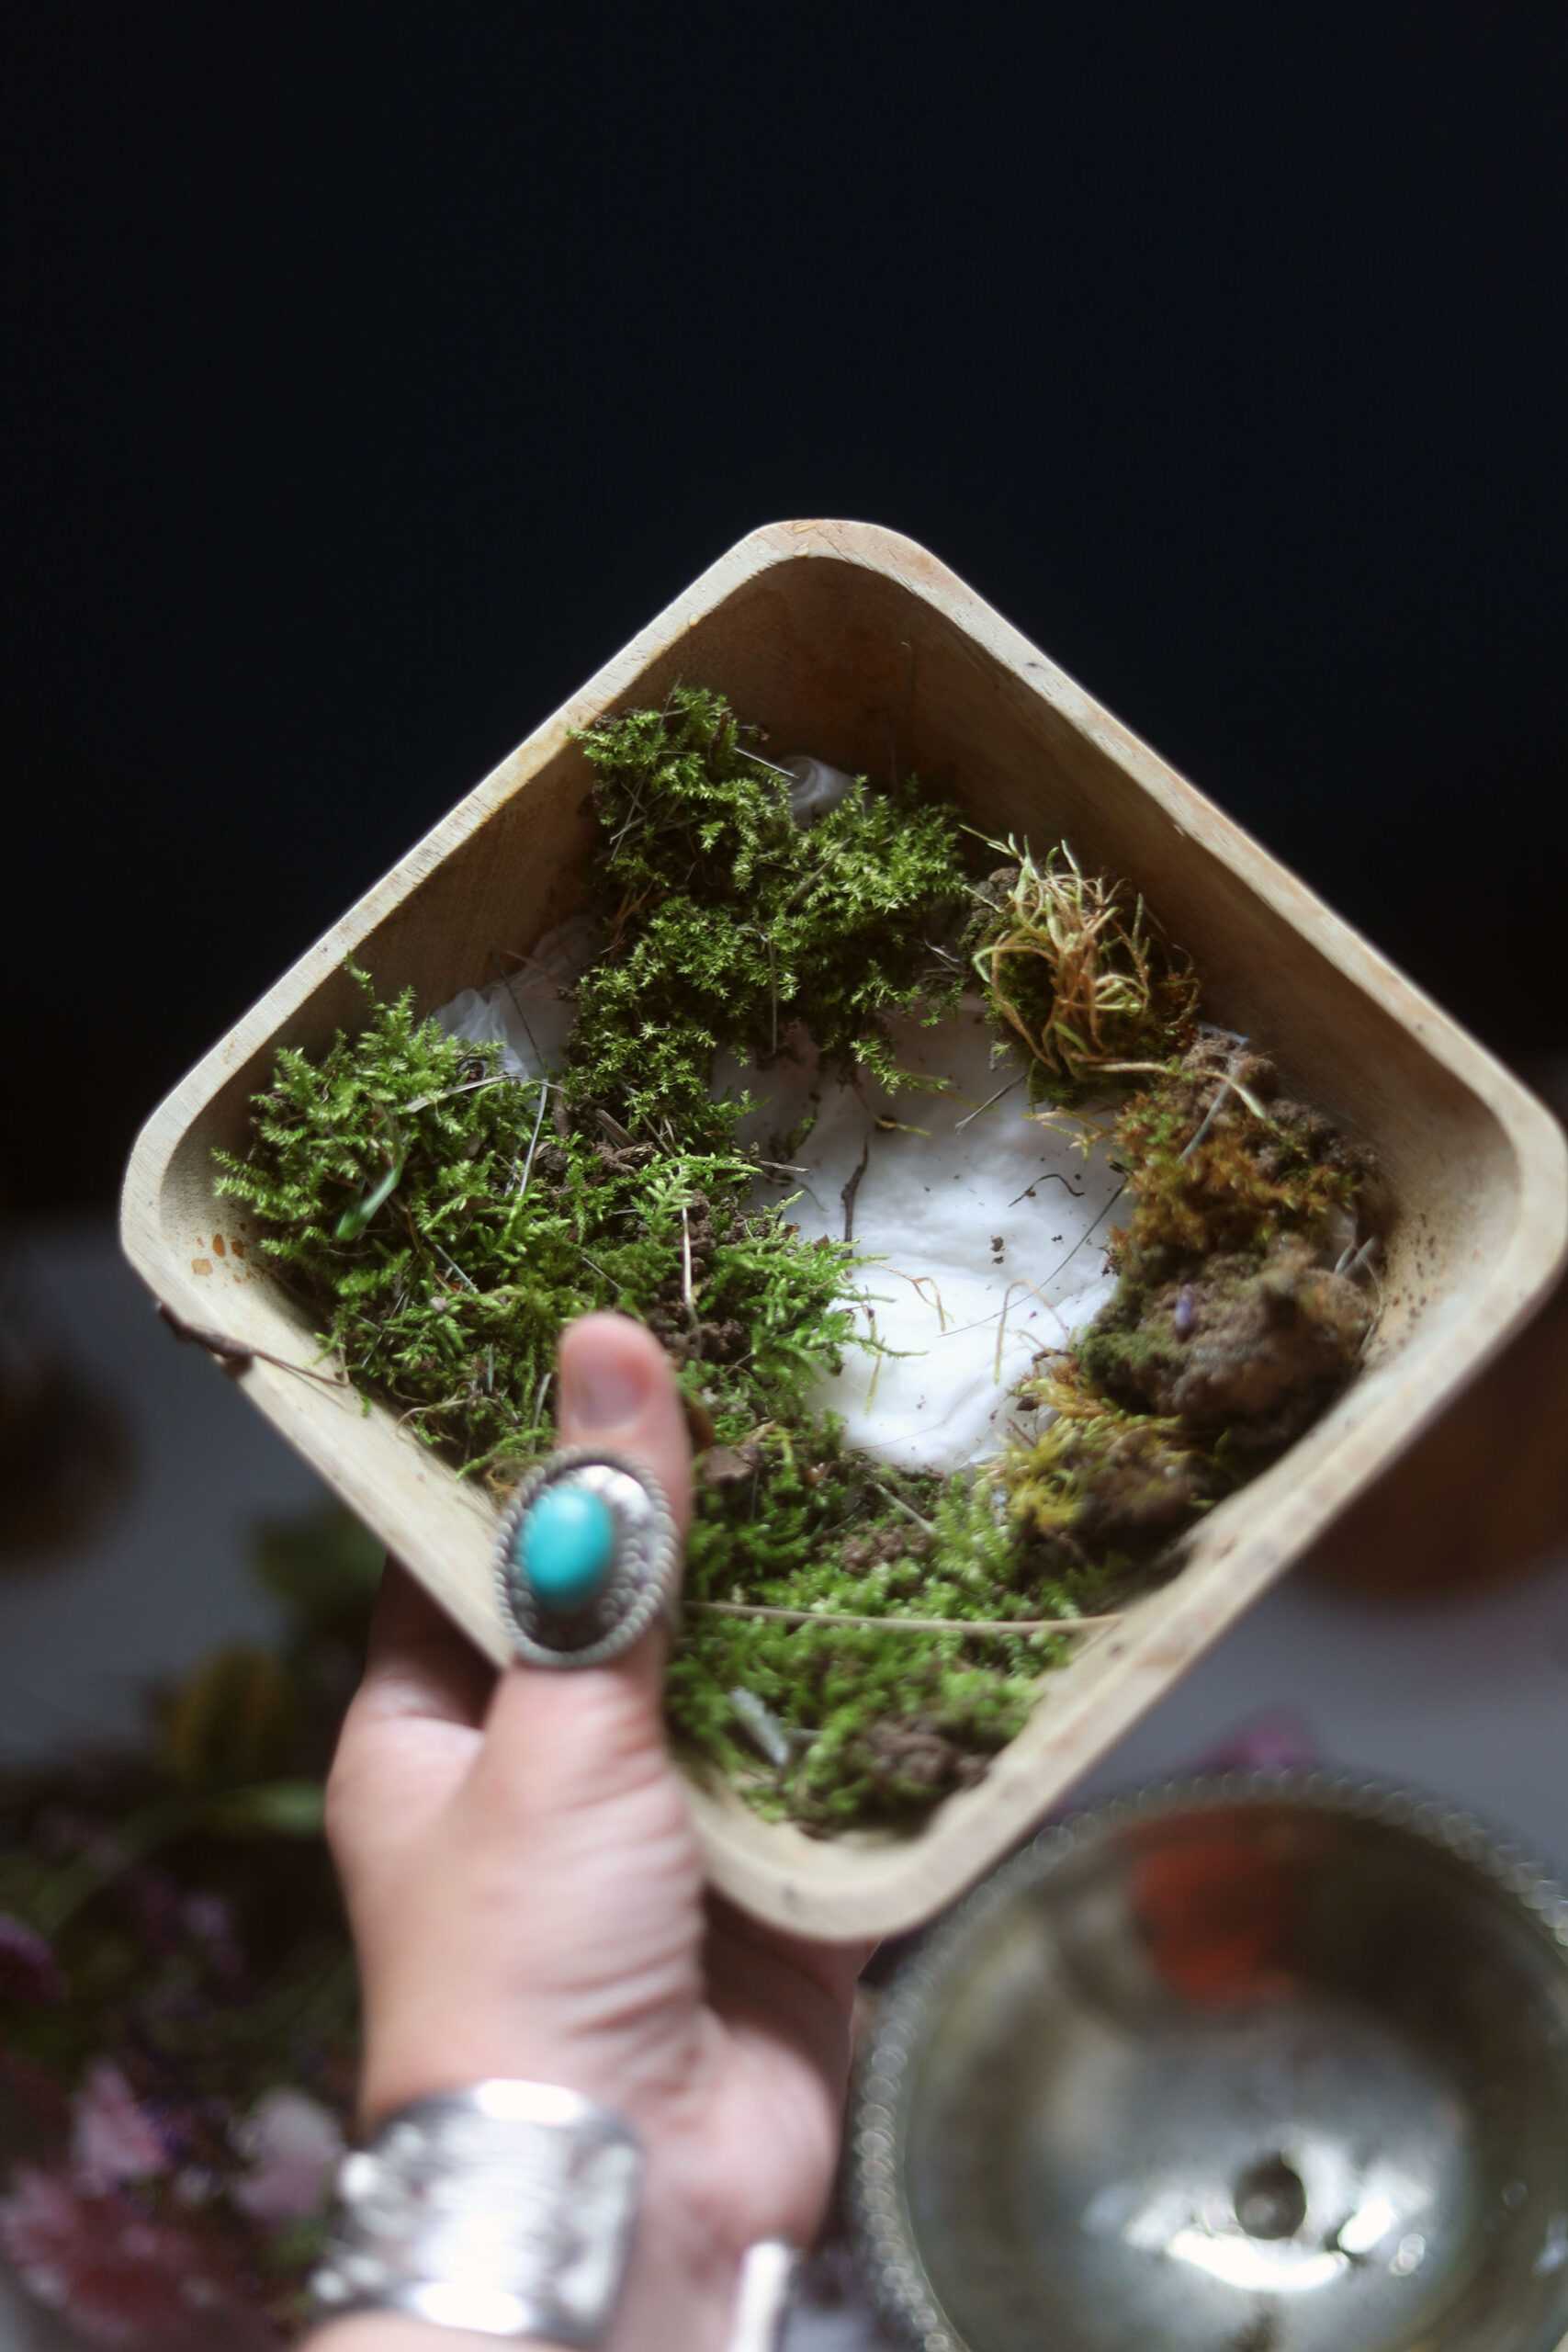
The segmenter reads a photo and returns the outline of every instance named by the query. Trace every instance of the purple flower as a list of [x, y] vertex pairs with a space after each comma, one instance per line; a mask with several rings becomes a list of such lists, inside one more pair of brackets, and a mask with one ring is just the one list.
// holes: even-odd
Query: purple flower
[[86, 2194], [66, 2177], [21, 2166], [0, 2207], [0, 2246], [25, 2290], [39, 2302], [61, 2312], [91, 2341], [131, 2352], [169, 2352], [209, 2337], [214, 2320], [220, 2321], [230, 2352], [265, 2352], [277, 2341], [265, 2319], [247, 2304], [239, 2280], [218, 2248], [184, 2230], [151, 2220], [123, 2196]]
[[71, 2151], [72, 2170], [77, 2185], [90, 2195], [103, 2196], [122, 2183], [161, 2173], [169, 2167], [169, 2153], [158, 2127], [137, 2101], [118, 2066], [104, 2058], [91, 2067], [73, 2100]]
[[64, 1998], [67, 1987], [48, 1941], [11, 1915], [0, 1911], [0, 1995], [29, 2002], [54, 2002]]
[[213, 1893], [194, 1893], [184, 1898], [179, 1916], [186, 1933], [202, 1949], [218, 1981], [228, 1989], [237, 1990], [244, 1984], [248, 1972], [232, 1907], [225, 1898]]
[[326, 2199], [345, 2145], [339, 2125], [324, 2107], [298, 2090], [276, 2088], [265, 2094], [231, 2134], [239, 2152], [254, 2168], [230, 2188], [231, 2200], [254, 2220], [274, 2225], [313, 2214]]
[[188, 1933], [197, 1940], [212, 1945], [232, 1942], [234, 1939], [234, 1923], [231, 1906], [222, 1896], [210, 1893], [192, 1893], [184, 1899], [181, 1908], [182, 1922]]

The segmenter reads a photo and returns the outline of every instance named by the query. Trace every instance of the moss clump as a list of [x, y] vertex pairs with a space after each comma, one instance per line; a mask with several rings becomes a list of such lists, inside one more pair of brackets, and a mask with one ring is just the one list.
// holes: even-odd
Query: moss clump
[[[690, 1749], [716, 1765], [761, 1813], [826, 1831], [864, 1820], [905, 1820], [975, 1778], [1026, 1719], [1041, 1673], [1066, 1655], [1061, 1623], [1082, 1611], [1096, 1585], [1092, 1570], [1070, 1579], [1043, 1575], [1031, 1562], [990, 1479], [908, 1477], [844, 1449], [833, 1424], [819, 1423], [809, 1451], [778, 1433], [758, 1449], [753, 1477], [702, 1493], [687, 1556], [687, 1630], [670, 1665], [670, 1720]], [[916, 1617], [977, 1621], [972, 1632], [784, 1622], [704, 1613], [713, 1602], [875, 1618]], [[734, 1702], [738, 1690], [761, 1701], [776, 1719], [791, 1751], [786, 1764], [765, 1760]], [[984, 1620], [1038, 1619], [1039, 1632], [994, 1633]]]
[[1303, 1238], [1286, 1235], [1260, 1253], [1222, 1253], [1191, 1269], [1190, 1279], [1151, 1283], [1135, 1274], [1124, 1275], [1111, 1304], [1079, 1341], [1078, 1360], [1083, 1370], [1109, 1396], [1134, 1408], [1169, 1416], [1184, 1430], [1228, 1434], [1234, 1449], [1273, 1450], [1296, 1437], [1345, 1384], [1371, 1325], [1373, 1303], [1356, 1281], [1320, 1262]]
[[859, 782], [840, 805], [808, 827], [792, 820], [785, 779], [747, 750], [749, 737], [720, 695], [682, 687], [662, 709], [600, 722], [579, 738], [596, 772], [594, 804], [607, 845], [596, 867], [596, 899], [608, 937], [604, 955], [582, 982], [570, 1054], [571, 1102], [605, 1108], [636, 1137], [716, 1148], [731, 1137], [739, 1106], [709, 1098], [714, 1057], [722, 1046], [761, 1064], [779, 1055], [798, 1023], [830, 1072], [848, 1079], [863, 1070], [887, 1085], [916, 1083], [897, 1068], [887, 1016], [922, 1012], [932, 1023], [956, 1005], [959, 982], [933, 951], [967, 891], [956, 812], [926, 800], [913, 778], [899, 792], [872, 793]]
[[1371, 1153], [1346, 1141], [1324, 1114], [1281, 1097], [1273, 1064], [1235, 1041], [1212, 1033], [1200, 1037], [1175, 1068], [1125, 1105], [1114, 1128], [1117, 1155], [1128, 1168], [1133, 1210], [1129, 1225], [1112, 1237], [1113, 1261], [1146, 1268], [1163, 1257], [1174, 1263], [1216, 1251], [1263, 1250], [1285, 1232], [1315, 1238], [1342, 1227], [1374, 1172]]
[[368, 997], [367, 1027], [353, 1040], [340, 1035], [320, 1061], [286, 1048], [254, 1110], [252, 1148], [243, 1159], [220, 1153], [219, 1190], [251, 1205], [265, 1227], [261, 1249], [325, 1315], [322, 1335], [356, 1385], [396, 1404], [417, 1436], [454, 1451], [466, 1472], [507, 1488], [554, 1440], [548, 1397], [560, 1328], [592, 1307], [615, 1307], [666, 1326], [689, 1390], [705, 1387], [726, 1428], [800, 1416], [806, 1393], [838, 1360], [852, 1331], [847, 1250], [830, 1241], [804, 1242], [777, 1210], [749, 1205], [754, 1163], [736, 1152], [618, 1148], [578, 1127], [560, 1133], [548, 1114], [561, 1100], [554, 1082], [513, 1083], [497, 1076], [498, 1047], [464, 1045], [414, 1016], [408, 994], [387, 1005]]
[[1025, 1533], [1025, 1557], [1039, 1573], [1055, 1579], [1064, 1598], [1085, 1609], [1133, 1588], [1152, 1560], [1237, 1483], [1221, 1448], [1192, 1432], [1179, 1417], [1130, 1409], [1107, 1394], [1086, 1361], [1082, 1342], [1073, 1355], [1054, 1360], [1020, 1391], [1024, 1402], [1053, 1415], [1038, 1435], [1010, 1450], [1006, 1472], [1010, 1510]]
[[1011, 860], [979, 887], [966, 944], [1000, 1036], [1021, 1041], [1031, 1056], [1031, 1098], [1069, 1105], [1132, 1074], [1161, 1069], [1194, 1035], [1199, 990], [1190, 962], [1170, 947], [1143, 903], [1123, 883], [1084, 875], [1065, 843], [1037, 865], [1028, 848], [1010, 840], [986, 844]]
[[1211, 1438], [1226, 1432], [1233, 1451], [1268, 1452], [1292, 1441], [1349, 1378], [1373, 1320], [1373, 1305], [1359, 1278], [1371, 1238], [1362, 1236], [1375, 1170], [1367, 1150], [1348, 1144], [1322, 1114], [1281, 1096], [1273, 1065], [1231, 1040], [1208, 1035], [1190, 1048], [1179, 1067], [1126, 1105], [1114, 1130], [1134, 1204], [1127, 1227], [1112, 1230], [1111, 1254], [1120, 1274], [1116, 1295], [1077, 1343], [1077, 1366], [1101, 1394], [1126, 1409], [1172, 1418], [1182, 1429]]

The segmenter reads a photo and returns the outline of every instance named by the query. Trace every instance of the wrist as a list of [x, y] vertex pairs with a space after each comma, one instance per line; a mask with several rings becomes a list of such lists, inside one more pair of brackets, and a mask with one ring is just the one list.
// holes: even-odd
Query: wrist
[[413, 2030], [367, 2034], [360, 2080], [358, 2119], [361, 2135], [373, 2135], [397, 2112], [424, 2100], [462, 2094], [467, 2086], [495, 2078], [544, 2084], [575, 2095], [619, 2117], [638, 2137], [650, 2162], [682, 2142], [699, 2103], [690, 2094], [701, 2066], [701, 2043], [680, 2050], [676, 2080], [668, 2052], [645, 2050], [641, 2038], [608, 2030], [597, 2032], [513, 2020], [498, 2031], [476, 2017], [465, 2021], [448, 2018], [437, 2035]]

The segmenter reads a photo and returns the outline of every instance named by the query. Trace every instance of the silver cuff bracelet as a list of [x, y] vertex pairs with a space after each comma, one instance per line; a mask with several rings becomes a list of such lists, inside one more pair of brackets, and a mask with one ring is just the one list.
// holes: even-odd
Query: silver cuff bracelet
[[498, 2079], [413, 2102], [388, 2118], [365, 2149], [347, 2155], [339, 2170], [339, 2217], [311, 2285], [321, 2321], [368, 2309], [400, 2311], [446, 2327], [500, 2337], [542, 2336], [572, 2346], [597, 2346], [614, 2317], [630, 2245], [643, 2164], [638, 2139], [619, 2118], [570, 2090], [523, 2081]]

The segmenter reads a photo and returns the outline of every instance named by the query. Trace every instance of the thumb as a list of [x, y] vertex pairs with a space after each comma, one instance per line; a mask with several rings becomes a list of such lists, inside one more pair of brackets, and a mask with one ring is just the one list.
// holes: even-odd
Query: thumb
[[[518, 1791], [536, 1791], [552, 1805], [596, 1804], [647, 1779], [651, 1767], [662, 1768], [664, 1750], [660, 1708], [666, 1634], [660, 1620], [621, 1658], [607, 1666], [576, 1670], [515, 1665], [500, 1677], [487, 1722], [486, 1758]], [[560, 1396], [558, 1423], [562, 1444], [602, 1447], [647, 1470], [662, 1489], [682, 1540], [689, 1523], [691, 1501], [690, 1451], [684, 1415], [666, 1353], [647, 1328], [620, 1315], [595, 1312], [564, 1332], [558, 1353]]]
[[562, 1444], [601, 1446], [627, 1455], [649, 1471], [665, 1493], [683, 1539], [689, 1523], [691, 1498], [690, 1451], [683, 1411], [666, 1352], [646, 1327], [618, 1314], [593, 1313], [581, 1318], [564, 1332], [558, 1356], [560, 1396], [558, 1424]]

